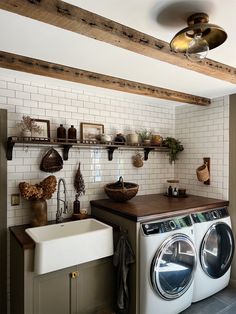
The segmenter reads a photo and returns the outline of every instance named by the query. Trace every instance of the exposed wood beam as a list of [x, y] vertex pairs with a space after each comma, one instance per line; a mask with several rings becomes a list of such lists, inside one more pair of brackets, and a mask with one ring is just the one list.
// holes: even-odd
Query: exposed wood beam
[[218, 79], [227, 81], [236, 84], [236, 68], [209, 59], [196, 63], [190, 62], [183, 54], [172, 52], [169, 47], [168, 43], [106, 18], [59, 0], [0, 0], [0, 8], [12, 12], [53, 25], [63, 29], [78, 33], [137, 53], [156, 59], [213, 77]]
[[123, 79], [92, 72], [70, 67], [64, 65], [52, 63], [6, 52], [0, 51], [0, 67], [44, 76], [90, 85], [105, 88], [116, 90], [124, 92], [147, 96], [181, 102], [199, 105], [206, 105], [210, 104], [210, 99], [180, 92], [163, 88], [153, 86]]

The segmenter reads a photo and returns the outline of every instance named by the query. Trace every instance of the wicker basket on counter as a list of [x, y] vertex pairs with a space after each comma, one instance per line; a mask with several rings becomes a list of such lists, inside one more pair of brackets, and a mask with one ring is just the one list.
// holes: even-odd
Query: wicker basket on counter
[[127, 201], [131, 199], [137, 194], [139, 187], [139, 185], [134, 183], [126, 182], [124, 182], [122, 177], [121, 176], [118, 182], [108, 184], [104, 186], [105, 193], [106, 193], [108, 197], [115, 201], [119, 202], [123, 202]]

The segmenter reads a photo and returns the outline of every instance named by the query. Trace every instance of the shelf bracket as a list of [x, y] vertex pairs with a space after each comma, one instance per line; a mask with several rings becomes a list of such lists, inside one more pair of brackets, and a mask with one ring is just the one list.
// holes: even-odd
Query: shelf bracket
[[151, 150], [152, 152], [154, 149], [155, 148], [146, 147], [148, 148], [144, 148], [144, 160], [147, 161], [148, 160], [148, 156]]
[[12, 160], [12, 156], [13, 148], [15, 144], [15, 142], [13, 142], [12, 137], [9, 137], [7, 141], [7, 145], [6, 156], [7, 160]]
[[111, 146], [112, 147], [107, 147], [108, 153], [108, 160], [111, 161], [113, 160], [113, 153], [115, 149], [116, 151], [117, 147]]
[[73, 145], [63, 145], [63, 160], [68, 160], [68, 155], [70, 148], [72, 148]]

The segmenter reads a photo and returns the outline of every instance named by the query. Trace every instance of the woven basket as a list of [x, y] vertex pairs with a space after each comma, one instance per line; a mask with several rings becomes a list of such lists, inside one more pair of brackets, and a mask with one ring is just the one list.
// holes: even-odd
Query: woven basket
[[209, 180], [210, 176], [209, 171], [207, 165], [208, 164], [203, 164], [203, 165], [197, 168], [196, 171], [197, 177], [200, 182], [205, 182]]
[[127, 201], [131, 199], [137, 194], [139, 187], [139, 185], [134, 183], [126, 182], [121, 181], [122, 186], [121, 187], [116, 184], [118, 183], [113, 183], [105, 185], [104, 188], [105, 192], [109, 198], [110, 198], [115, 201], [119, 202], [123, 202]]
[[50, 148], [47, 152], [42, 159], [40, 166], [40, 170], [45, 172], [49, 172], [51, 173], [59, 171], [63, 168], [63, 161], [61, 157], [57, 151], [53, 148]]

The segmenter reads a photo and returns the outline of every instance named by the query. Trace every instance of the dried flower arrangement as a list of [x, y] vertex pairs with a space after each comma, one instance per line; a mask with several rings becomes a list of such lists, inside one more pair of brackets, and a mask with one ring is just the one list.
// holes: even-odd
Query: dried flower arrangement
[[151, 130], [143, 129], [139, 131], [136, 131], [136, 132], [139, 136], [142, 142], [146, 140], [151, 140], [152, 132]]
[[80, 170], [80, 164], [79, 162], [79, 166], [74, 179], [74, 187], [79, 198], [83, 193], [84, 196], [85, 192], [85, 185], [83, 177]]
[[42, 128], [38, 125], [37, 124], [34, 119], [30, 118], [30, 116], [27, 116], [23, 115], [21, 122], [17, 123], [17, 127], [18, 127], [23, 131], [29, 130], [31, 132], [33, 131], [40, 134], [42, 132]]
[[25, 182], [21, 182], [19, 185], [20, 192], [23, 198], [29, 200], [37, 200], [42, 199], [46, 200], [51, 198], [53, 193], [56, 191], [57, 182], [56, 177], [51, 175], [46, 178], [38, 184], [34, 185]]

